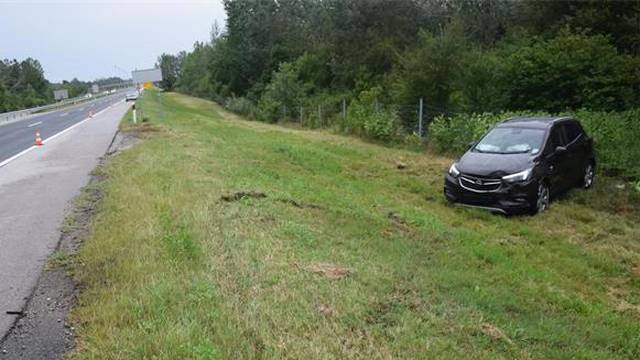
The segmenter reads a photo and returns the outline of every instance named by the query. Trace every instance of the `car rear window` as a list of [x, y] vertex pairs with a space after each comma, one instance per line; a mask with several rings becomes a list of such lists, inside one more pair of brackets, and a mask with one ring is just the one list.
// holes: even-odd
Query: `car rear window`
[[559, 146], [564, 146], [567, 144], [566, 140], [564, 136], [563, 128], [561, 126], [555, 125], [557, 126], [554, 126], [550, 134], [550, 143], [551, 145], [550, 150], [554, 150]]
[[583, 132], [581, 128], [577, 123], [574, 122], [570, 122], [565, 124], [564, 125], [568, 143], [570, 143], [577, 139]]

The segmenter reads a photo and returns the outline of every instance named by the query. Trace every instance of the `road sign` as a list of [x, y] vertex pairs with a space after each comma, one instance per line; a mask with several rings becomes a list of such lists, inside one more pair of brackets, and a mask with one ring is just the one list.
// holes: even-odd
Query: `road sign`
[[147, 82], [158, 82], [163, 80], [162, 75], [161, 69], [157, 68], [153, 68], [155, 69], [136, 70], [132, 72], [132, 78], [135, 85], [143, 84]]
[[53, 95], [54, 93], [54, 98], [56, 101], [66, 99], [69, 97], [67, 89], [61, 89], [59, 90], [54, 90]]

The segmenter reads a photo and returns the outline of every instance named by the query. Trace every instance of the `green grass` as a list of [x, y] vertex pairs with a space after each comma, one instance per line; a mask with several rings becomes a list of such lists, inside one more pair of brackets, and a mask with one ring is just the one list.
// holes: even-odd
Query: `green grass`
[[[72, 358], [238, 359], [243, 358], [573, 358], [596, 359], [640, 357], [640, 233], [638, 196], [617, 187], [615, 180], [602, 179], [592, 191], [574, 191], [553, 203], [551, 209], [540, 216], [508, 218], [446, 204], [442, 195], [443, 175], [452, 159], [434, 155], [389, 148], [319, 131], [305, 131], [245, 121], [225, 112], [213, 103], [177, 94], [148, 93], [138, 102], [155, 131], [144, 131], [144, 142], [116, 157], [106, 168], [105, 198], [93, 223], [92, 233], [78, 255], [76, 273], [84, 288], [72, 316], [78, 328], [78, 346]], [[349, 272], [346, 277], [332, 278], [311, 270], [328, 263]], [[223, 201], [221, 196], [241, 191], [263, 192], [268, 197]], [[404, 171], [395, 167], [397, 160], [409, 165]], [[142, 126], [122, 125], [127, 131]], [[307, 206], [295, 207], [288, 199]]]

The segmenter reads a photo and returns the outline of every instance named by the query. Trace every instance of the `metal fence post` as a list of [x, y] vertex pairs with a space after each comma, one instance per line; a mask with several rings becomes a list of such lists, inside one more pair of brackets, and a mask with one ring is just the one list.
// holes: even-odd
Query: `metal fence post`
[[423, 98], [420, 98], [419, 105], [418, 124], [419, 127], [418, 128], [419, 136], [422, 137], [423, 135]]
[[321, 127], [323, 123], [322, 120], [322, 112], [321, 105], [318, 105], [318, 118], [319, 124]]
[[299, 110], [299, 121], [302, 126], [303, 124], [303, 107], [301, 106]]
[[342, 114], [343, 120], [346, 120], [346, 99], [343, 99], [342, 102]]

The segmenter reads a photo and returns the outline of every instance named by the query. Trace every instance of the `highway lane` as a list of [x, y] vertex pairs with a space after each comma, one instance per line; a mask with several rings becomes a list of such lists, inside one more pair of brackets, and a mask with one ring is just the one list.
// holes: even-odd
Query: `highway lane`
[[35, 116], [22, 120], [4, 125], [0, 125], [0, 163], [29, 148], [34, 144], [36, 131], [39, 131], [44, 140], [62, 131], [87, 118], [90, 112], [96, 113], [105, 109], [124, 98], [125, 93], [121, 92], [109, 96], [93, 100], [88, 102]]

